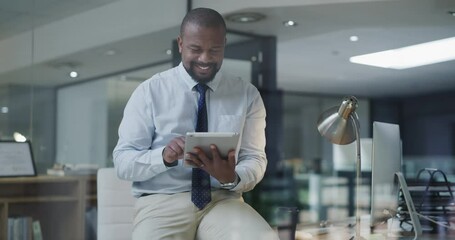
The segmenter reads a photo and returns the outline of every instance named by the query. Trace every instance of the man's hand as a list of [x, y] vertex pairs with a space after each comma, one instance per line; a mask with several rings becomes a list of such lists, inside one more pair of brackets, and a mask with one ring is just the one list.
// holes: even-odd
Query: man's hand
[[185, 137], [184, 136], [180, 136], [175, 138], [168, 143], [164, 149], [162, 155], [165, 164], [168, 165], [176, 165], [176, 161], [183, 158], [185, 141]]
[[234, 182], [236, 178], [235, 165], [235, 151], [231, 149], [228, 153], [227, 159], [223, 159], [220, 155], [217, 146], [212, 144], [210, 147], [210, 149], [212, 156], [211, 160], [202, 149], [198, 148], [194, 148], [192, 153], [186, 153], [185, 158], [185, 162], [193, 166], [201, 168], [222, 183], [227, 183]]

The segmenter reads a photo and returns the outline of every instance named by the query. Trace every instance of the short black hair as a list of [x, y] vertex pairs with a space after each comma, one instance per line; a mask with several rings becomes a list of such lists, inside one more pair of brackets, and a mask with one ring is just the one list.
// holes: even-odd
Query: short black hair
[[217, 28], [221, 27], [224, 31], [226, 34], [226, 25], [222, 15], [215, 10], [208, 8], [195, 8], [188, 12], [184, 18], [183, 18], [180, 29], [180, 34], [182, 37], [186, 26], [190, 23], [192, 24], [196, 24], [198, 26], [209, 28]]

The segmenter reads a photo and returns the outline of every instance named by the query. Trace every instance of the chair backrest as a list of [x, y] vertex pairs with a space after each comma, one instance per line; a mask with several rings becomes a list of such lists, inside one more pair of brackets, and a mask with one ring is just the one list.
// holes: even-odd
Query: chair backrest
[[114, 168], [103, 168], [98, 170], [97, 175], [97, 202], [98, 206], [97, 229], [97, 240], [131, 239], [133, 224], [133, 219], [135, 198], [131, 195], [131, 182], [120, 180], [117, 176]]

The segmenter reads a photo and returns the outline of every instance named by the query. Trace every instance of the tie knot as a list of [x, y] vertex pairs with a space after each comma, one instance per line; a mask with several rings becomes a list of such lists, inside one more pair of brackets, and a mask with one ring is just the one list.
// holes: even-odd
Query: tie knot
[[206, 84], [198, 83], [196, 86], [196, 88], [199, 94], [204, 95], [205, 95], [205, 93], [208, 87]]

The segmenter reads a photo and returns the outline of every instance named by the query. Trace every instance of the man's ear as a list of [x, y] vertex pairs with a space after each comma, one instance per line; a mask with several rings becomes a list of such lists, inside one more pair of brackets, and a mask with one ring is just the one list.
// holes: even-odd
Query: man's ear
[[178, 47], [179, 49], [179, 53], [182, 53], [183, 44], [182, 46], [183, 42], [182, 37], [179, 35], [177, 38]]

